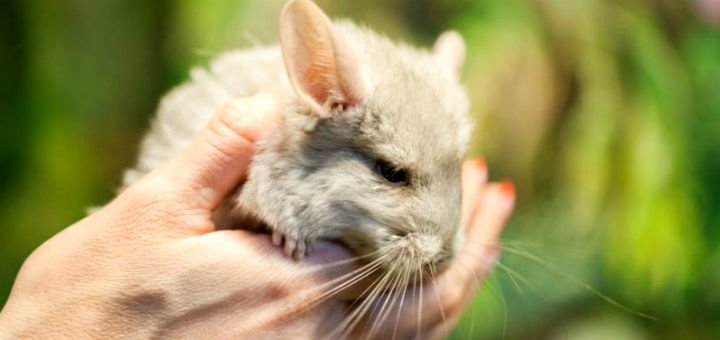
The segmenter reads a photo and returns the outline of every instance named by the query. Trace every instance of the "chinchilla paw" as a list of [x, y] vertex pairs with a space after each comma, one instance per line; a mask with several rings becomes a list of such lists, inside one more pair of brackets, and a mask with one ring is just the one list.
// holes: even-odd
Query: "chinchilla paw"
[[312, 245], [311, 241], [298, 238], [275, 231], [272, 234], [272, 243], [276, 246], [281, 247], [286, 255], [293, 258], [298, 259], [298, 260], [309, 254], [312, 249]]

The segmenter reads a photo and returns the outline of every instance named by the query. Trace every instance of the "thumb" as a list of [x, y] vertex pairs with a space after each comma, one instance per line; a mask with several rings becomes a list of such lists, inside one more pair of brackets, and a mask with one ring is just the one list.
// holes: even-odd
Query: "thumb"
[[254, 143], [259, 137], [273, 128], [278, 120], [279, 112], [275, 97], [269, 93], [262, 93], [251, 97], [237, 98], [230, 101], [219, 110], [204, 129], [200, 131], [184, 150], [162, 168], [157, 175], [170, 181], [169, 185], [173, 186], [180, 202], [189, 204], [191, 208], [213, 210], [222, 202], [224, 197], [244, 179], [254, 151]]

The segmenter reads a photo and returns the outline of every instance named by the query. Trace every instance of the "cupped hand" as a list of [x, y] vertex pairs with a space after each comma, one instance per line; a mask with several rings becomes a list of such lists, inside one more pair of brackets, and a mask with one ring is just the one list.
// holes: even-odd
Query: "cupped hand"
[[[0, 316], [0, 338], [270, 338], [315, 339], [331, 333], [350, 316], [347, 297], [328, 293], [329, 284], [358, 268], [351, 254], [342, 247], [331, 243], [320, 243], [312, 254], [301, 261], [288, 260], [271, 243], [267, 235], [238, 230], [215, 230], [211, 217], [213, 211], [244, 178], [253, 153], [253, 143], [263, 134], [271, 131], [278, 119], [276, 99], [268, 93], [229, 102], [179, 155], [129, 187], [105, 207], [72, 225], [43, 244], [25, 261]], [[485, 185], [485, 168], [474, 161], [463, 168], [464, 224], [467, 229], [466, 246], [447, 271], [430, 281], [419, 295], [425, 299], [406, 299], [402, 306], [391, 307], [393, 317], [365, 321], [379, 333], [408, 337], [437, 338], [448, 333], [497, 257], [495, 243], [504, 222], [512, 209], [514, 194], [508, 185]]]

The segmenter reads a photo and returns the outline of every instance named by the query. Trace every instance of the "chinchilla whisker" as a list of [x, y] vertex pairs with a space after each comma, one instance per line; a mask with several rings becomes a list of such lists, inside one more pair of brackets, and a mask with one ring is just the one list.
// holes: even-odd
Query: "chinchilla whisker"
[[[524, 288], [518, 283], [518, 279], [525, 285], [534, 291], [535, 291], [534, 287], [532, 286], [526, 278], [508, 266], [503, 264], [499, 261], [497, 261], [496, 264], [498, 268], [502, 269], [511, 281], [518, 291], [524, 296], [525, 296]], [[475, 276], [476, 281], [480, 282], [479, 281], [475, 272], [471, 265], [469, 265], [465, 262], [461, 262], [459, 267], [469, 271]]]
[[329, 268], [330, 267], [351, 263], [360, 260], [372, 257], [376, 255], [381, 251], [377, 250], [367, 254], [354, 256], [350, 258], [322, 264], [314, 265], [311, 266], [312, 270]]
[[[495, 262], [499, 268], [503, 270], [510, 280], [515, 287], [521, 295], [525, 296], [525, 291], [522, 287], [518, 282], [519, 279], [523, 284], [529, 288], [534, 292], [536, 292], [535, 287], [522, 275], [516, 271], [504, 264], [499, 261]], [[499, 242], [484, 242], [483, 245], [487, 246], [487, 245], [499, 247], [502, 250], [506, 250], [514, 254], [513, 250], [517, 251], [521, 251], [527, 254], [537, 257], [537, 256], [525, 250], [521, 250], [516, 247], [508, 245], [507, 243]]]
[[570, 274], [559, 269], [531, 253], [509, 247], [506, 246], [502, 249], [531, 261], [551, 271], [564, 277], [570, 281], [583, 288], [610, 304], [624, 311], [643, 318], [655, 321], [658, 321], [657, 317], [637, 311], [626, 306], [614, 299], [601, 292], [588, 283]]
[[534, 292], [536, 292], [535, 287], [523, 276], [516, 271], [506, 265], [504, 265], [499, 261], [495, 264], [504, 271], [513, 283], [517, 290], [524, 296], [524, 291], [516, 279], [517, 277], [520, 281]]
[[[309, 270], [310, 273], [320, 272], [337, 266], [350, 263], [355, 262], [362, 257], [353, 257], [355, 258], [338, 261], [331, 263], [313, 266]], [[349, 273], [347, 273], [326, 283], [335, 282], [350, 275], [352, 273], [356, 273], [361, 270], [370, 266], [379, 264], [384, 260], [380, 258], [376, 258], [369, 262], [364, 264], [358, 268], [354, 269]], [[369, 257], [374, 255], [369, 254], [365, 257]]]
[[435, 282], [436, 277], [437, 279], [437, 274], [436, 272], [433, 264], [430, 265], [431, 280], [433, 291], [438, 304], [443, 321], [443, 322], [447, 322], [447, 319], [438, 290], [437, 284]]
[[[296, 306], [290, 309], [298, 311], [303, 310], [308, 310], [319, 304], [319, 303], [337, 293], [341, 289], [334, 289], [330, 292], [323, 290], [334, 282], [341, 280], [345, 277], [355, 274], [353, 273], [348, 273], [340, 277], [328, 282], [326, 282], [318, 286], [299, 292], [299, 296], [309, 296], [308, 301], [294, 305]], [[364, 274], [374, 271], [380, 268], [382, 263], [382, 259], [378, 259], [376, 262], [355, 270], [355, 272], [360, 271]], [[297, 296], [293, 294], [290, 299], [297, 301]], [[318, 290], [320, 291], [320, 296], [314, 296]]]
[[327, 298], [336, 293], [358, 282], [371, 275], [375, 272], [382, 266], [378, 263], [368, 268], [364, 271], [358, 274], [347, 281], [340, 284], [324, 294], [321, 299]]
[[384, 297], [382, 305], [379, 311], [373, 319], [372, 325], [367, 335], [368, 339], [372, 338], [372, 336], [375, 332], [377, 328], [387, 316], [388, 312], [391, 310], [395, 303], [396, 299], [396, 291], [400, 288], [401, 280], [401, 276], [395, 272], [394, 278], [390, 282], [388, 286], [389, 290], [382, 296]]
[[370, 297], [371, 303], [372, 308], [364, 312], [365, 316], [366, 317], [373, 321], [370, 330], [366, 335], [367, 338], [370, 338], [376, 321], [379, 319], [380, 313], [376, 313], [378, 306], [382, 306], [381, 311], [385, 308], [385, 305], [388, 301], [387, 294], [385, 299], [381, 305], [379, 299], [383, 297], [383, 293], [389, 291], [392, 287], [397, 278], [397, 275], [393, 275], [396, 271], [397, 266], [393, 266], [388, 272], [387, 279], [382, 285], [382, 288], [374, 292], [373, 290], [374, 296]]
[[392, 339], [395, 340], [397, 336], [397, 333], [400, 322], [400, 317], [402, 314], [402, 310], [405, 299], [406, 294], [409, 286], [411, 272], [408, 270], [403, 271], [403, 285], [402, 283], [403, 290], [400, 301], [395, 322], [395, 325], [393, 330]]
[[[467, 338], [472, 338], [474, 334], [474, 330], [476, 317], [476, 309], [474, 308], [470, 308], [471, 310], [471, 320], [470, 327], [468, 330]], [[475, 271], [472, 267], [465, 269], [469, 270], [475, 281], [476, 285], [476, 287], [480, 287], [481, 283]]]
[[[419, 305], [417, 305], [417, 304], [419, 300], [420, 292], [418, 291], [419, 287], [419, 284], [418, 279], [420, 276], [420, 271], [416, 271], [413, 276], [412, 287], [412, 300], [415, 305], [416, 310], [417, 309], [421, 309]], [[419, 334], [416, 334], [415, 338], [418, 338]], [[415, 317], [418, 315], [416, 314], [411, 317]], [[419, 323], [419, 320], [416, 320], [416, 323]]]
[[[344, 333], [352, 331], [356, 322], [355, 319], [359, 318], [360, 311], [365, 308], [366, 304], [370, 303], [371, 299], [364, 296], [372, 296], [374, 291], [380, 288], [381, 283], [390, 274], [387, 272], [379, 279], [374, 281], [367, 287], [363, 291], [359, 296], [348, 308], [348, 310], [354, 309], [353, 310], [340, 325], [333, 330], [328, 337], [328, 339], [334, 339], [336, 335], [339, 331], [342, 336]], [[362, 299], [362, 302], [355, 308], [356, 303]]]
[[324, 288], [327, 286], [331, 286], [339, 282], [348, 278], [351, 280], [365, 274], [368, 271], [374, 268], [381, 266], [382, 259], [377, 259], [363, 266], [341, 276], [337, 278], [331, 280], [322, 284], [319, 288]]
[[[508, 318], [508, 310], [506, 301], [500, 285], [496, 282], [494, 277], [491, 277], [487, 282], [491, 293], [499, 299], [502, 305], [503, 309], [503, 334], [502, 339], [504, 340], [506, 337], [506, 333]], [[477, 274], [474, 269], [470, 266], [463, 265], [458, 267], [464, 270], [466, 270], [471, 274], [475, 281], [478, 288], [482, 285], [482, 282]], [[474, 334], [475, 318], [475, 309], [471, 309], [471, 320], [470, 328], [468, 331], [467, 338], [471, 338]]]
[[402, 288], [402, 292], [399, 303], [398, 308], [396, 313], [395, 324], [393, 328], [392, 339], [395, 340], [397, 337], [398, 328], [400, 323], [400, 317], [402, 313], [405, 300], [405, 296], [408, 291], [410, 279], [410, 271], [406, 269], [403, 273]]
[[583, 254], [591, 254], [592, 250], [585, 248], [574, 247], [565, 245], [552, 244], [548, 244], [539, 242], [535, 242], [523, 240], [501, 240], [498, 245], [503, 246], [511, 246], [517, 249], [520, 247], [530, 247], [544, 249], [554, 249], [552, 250], [562, 249], [576, 253]]
[[419, 276], [419, 280], [418, 281], [420, 286], [420, 290], [418, 292], [419, 301], [418, 302], [418, 318], [416, 332], [416, 338], [418, 338], [419, 339], [421, 335], [422, 325], [423, 295], [424, 291], [423, 282], [423, 273], [424, 275], [423, 267], [419, 267], [421, 268], [419, 272], [418, 271]]
[[503, 334], [502, 338], [503, 340], [507, 337], [508, 317], [509, 309], [505, 298], [504, 293], [500, 285], [495, 282], [497, 289], [498, 295], [502, 304], [503, 308]]
[[[391, 302], [393, 295], [393, 291], [396, 289], [399, 276], [397, 274], [398, 270], [398, 266], [393, 266], [388, 272], [388, 280], [386, 280], [381, 289], [375, 292], [371, 302], [372, 309], [365, 311], [365, 318], [369, 318], [373, 322], [369, 331], [366, 335], [367, 338], [372, 338], [372, 334], [374, 333], [375, 326], [384, 319], [384, 312], [387, 306], [388, 302]], [[380, 307], [379, 312], [378, 307]]]
[[370, 263], [349, 273], [325, 283], [318, 287], [320, 289], [324, 289], [325, 287], [333, 285], [340, 281], [347, 279], [347, 281], [343, 282], [313, 299], [310, 303], [309, 308], [311, 308], [340, 291], [360, 281], [378, 270], [381, 266], [384, 258], [378, 258]]
[[[395, 311], [396, 313], [395, 323], [393, 328], [392, 339], [396, 339], [397, 335], [398, 328], [400, 323], [400, 317], [402, 314], [403, 307], [405, 300], [405, 296], [407, 292], [409, 285], [409, 278], [410, 270], [406, 268], [402, 273], [401, 277], [402, 277], [401, 283], [399, 287], [400, 291], [395, 294], [400, 297], [399, 302]], [[390, 312], [387, 313], [390, 314]]]
[[[307, 304], [306, 308], [311, 308], [325, 300], [347, 287], [363, 279], [379, 269], [380, 268], [382, 259], [378, 259], [364, 266], [333, 280], [326, 282], [319, 286], [311, 289], [313, 291], [322, 290], [339, 282], [341, 282], [339, 285], [332, 288], [327, 291], [322, 292], [319, 296], [312, 298]], [[344, 283], [340, 281], [347, 280]]]
[[[358, 299], [349, 306], [349, 309], [354, 309], [335, 329], [328, 335], [327, 339], [343, 338], [346, 333], [350, 333], [357, 323], [364, 312], [363, 312], [372, 301], [371, 298], [376, 290], [380, 289], [384, 282], [389, 276], [389, 272], [386, 272], [380, 279], [373, 282], [360, 294]], [[355, 303], [361, 299], [364, 299], [356, 308]], [[338, 337], [334, 336], [339, 332]], [[362, 298], [368, 294], [368, 297]]]
[[[408, 285], [407, 274], [410, 269], [407, 267], [403, 267], [395, 274], [398, 278], [394, 288], [389, 293], [389, 300], [391, 300], [389, 305], [385, 312], [380, 314], [378, 325], [389, 325], [389, 322], [386, 322], [389, 318], [392, 311], [395, 311], [397, 316], [396, 321], [398, 320], [402, 310], [402, 304], [404, 300], [404, 295]], [[392, 329], [395, 330], [396, 326]]]

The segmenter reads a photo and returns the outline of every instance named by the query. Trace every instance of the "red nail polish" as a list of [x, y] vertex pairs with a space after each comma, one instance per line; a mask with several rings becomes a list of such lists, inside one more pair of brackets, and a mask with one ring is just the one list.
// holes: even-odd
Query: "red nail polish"
[[510, 198], [515, 196], [515, 188], [514, 184], [511, 180], [505, 179], [506, 180], [502, 180], [499, 184], [498, 183], [499, 189], [506, 197]]
[[475, 165], [479, 168], [485, 170], [487, 166], [486, 162], [484, 158], [479, 158], [475, 160]]

